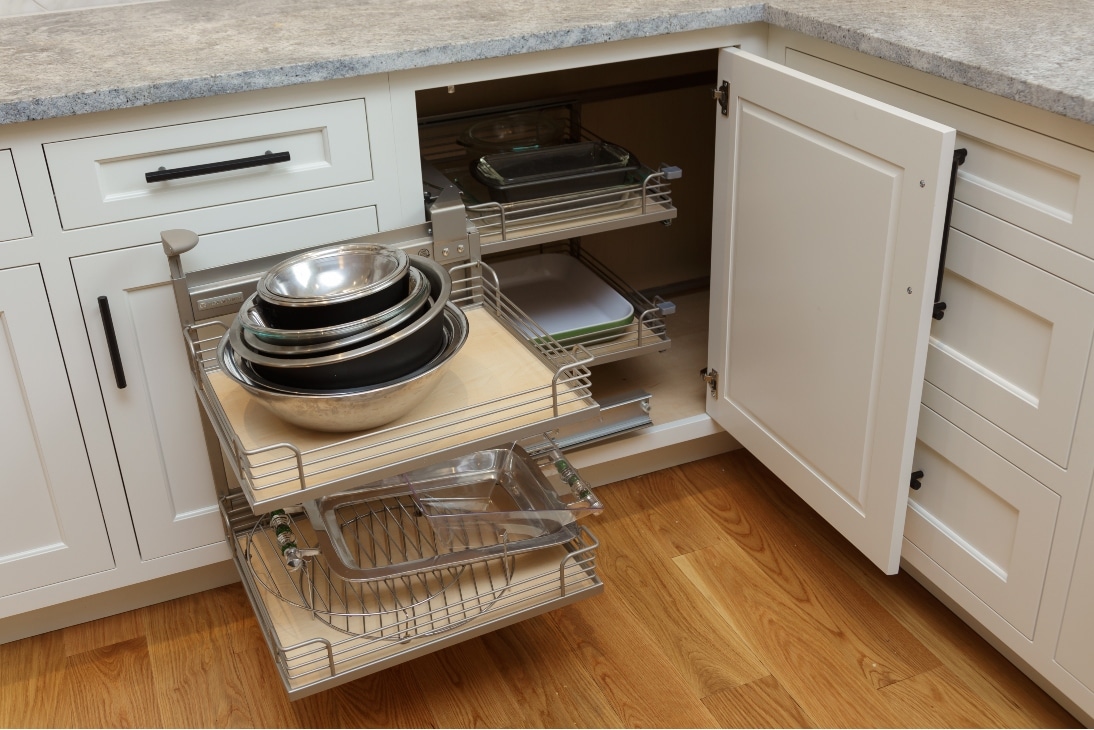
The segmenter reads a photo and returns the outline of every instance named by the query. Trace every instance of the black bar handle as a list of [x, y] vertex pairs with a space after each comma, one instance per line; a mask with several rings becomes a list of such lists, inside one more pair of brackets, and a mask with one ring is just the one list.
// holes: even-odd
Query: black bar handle
[[102, 318], [110, 357], [116, 383], [118, 389], [124, 389], [127, 385], [117, 339], [107, 297], [99, 296], [97, 300]]
[[288, 161], [291, 159], [288, 151], [274, 153], [268, 151], [262, 155], [223, 161], [169, 169], [162, 168], [145, 174], [146, 182], [150, 183], [184, 178], [248, 168]]
[[959, 148], [954, 150], [948, 194], [937, 277], [932, 316], [935, 320], [941, 320], [944, 316], [946, 305], [941, 299], [941, 292], [945, 266], [954, 199], [958, 167], [966, 162], [968, 151], [964, 148]]

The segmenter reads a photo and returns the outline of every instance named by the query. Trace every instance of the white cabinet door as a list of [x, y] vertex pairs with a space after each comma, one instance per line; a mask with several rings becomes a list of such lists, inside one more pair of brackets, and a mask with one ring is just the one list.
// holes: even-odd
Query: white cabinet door
[[708, 413], [884, 571], [897, 572], [900, 550], [955, 131], [732, 48], [721, 52], [718, 77], [729, 81], [729, 112], [718, 117], [716, 157], [709, 363], [720, 374], [716, 394], [708, 398]]
[[0, 499], [8, 512], [0, 555], [0, 597], [114, 568], [114, 561], [41, 274], [36, 265], [0, 270], [0, 460], [4, 474], [0, 481]]
[[[161, 246], [157, 244], [75, 258], [72, 264], [142, 560], [148, 560], [223, 540], [214, 483], [166, 260]], [[98, 299], [105, 295], [116, 335], [125, 387], [119, 387], [108, 346], [107, 333]]]

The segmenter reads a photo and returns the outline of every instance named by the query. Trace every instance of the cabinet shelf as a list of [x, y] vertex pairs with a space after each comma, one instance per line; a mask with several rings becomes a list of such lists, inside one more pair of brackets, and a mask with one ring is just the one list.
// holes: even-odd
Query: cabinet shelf
[[[218, 368], [215, 351], [225, 326], [217, 321], [184, 327], [198, 396], [218, 436], [226, 458], [255, 513], [282, 508], [398, 474], [470, 450], [524, 438], [587, 417], [600, 408], [591, 397], [588, 364], [592, 359], [581, 345], [568, 349], [559, 345], [500, 293], [486, 266], [475, 263], [453, 269], [453, 300], [468, 316], [470, 331], [466, 345], [453, 359], [445, 375], [427, 400], [393, 423], [374, 430], [345, 434], [321, 433], [289, 425], [269, 413]], [[521, 333], [537, 333], [531, 341]]]

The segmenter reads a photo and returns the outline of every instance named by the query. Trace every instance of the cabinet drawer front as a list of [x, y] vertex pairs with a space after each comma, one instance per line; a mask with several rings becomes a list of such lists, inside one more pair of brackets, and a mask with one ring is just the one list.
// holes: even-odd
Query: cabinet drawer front
[[[369, 180], [373, 175], [364, 99], [353, 100], [44, 144], [63, 228], [72, 229]], [[146, 173], [219, 163], [230, 163], [267, 154], [289, 152], [289, 160], [162, 181], [146, 182]]]
[[912, 543], [1027, 638], [1033, 636], [1059, 503], [1059, 496], [932, 411], [922, 407], [913, 469], [923, 470], [922, 487], [911, 494], [904, 533], [905, 541]]
[[958, 134], [957, 146], [969, 149], [968, 159], [959, 172], [955, 195], [956, 199], [1074, 250], [1089, 258], [1094, 258], [1094, 152], [964, 108], [795, 50], [787, 49], [786, 62], [791, 67], [957, 128]]
[[30, 228], [25, 209], [11, 151], [6, 149], [0, 151], [0, 212], [0, 241], [4, 241], [27, 237], [31, 235]]
[[[932, 325], [926, 380], [1064, 468], [1068, 463], [1077, 411], [1094, 334], [1094, 295], [1000, 250], [958, 229], [964, 219], [958, 216], [952, 231], [942, 294], [947, 306], [945, 317]], [[987, 221], [984, 227], [968, 227], [994, 239], [1004, 237], [1029, 238], [1031, 234], [998, 221]], [[978, 214], [965, 210], [964, 218], [973, 219]]]

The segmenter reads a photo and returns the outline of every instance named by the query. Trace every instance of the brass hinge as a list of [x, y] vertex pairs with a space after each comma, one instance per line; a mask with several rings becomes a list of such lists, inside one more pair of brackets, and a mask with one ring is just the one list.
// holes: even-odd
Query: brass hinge
[[724, 116], [728, 116], [729, 110], [729, 83], [724, 80], [718, 88], [712, 89], [712, 96], [719, 104], [721, 108], [721, 114]]
[[716, 398], [718, 397], [717, 391], [718, 383], [718, 372], [712, 368], [703, 368], [700, 372], [701, 377], [707, 384], [710, 390], [711, 397]]

